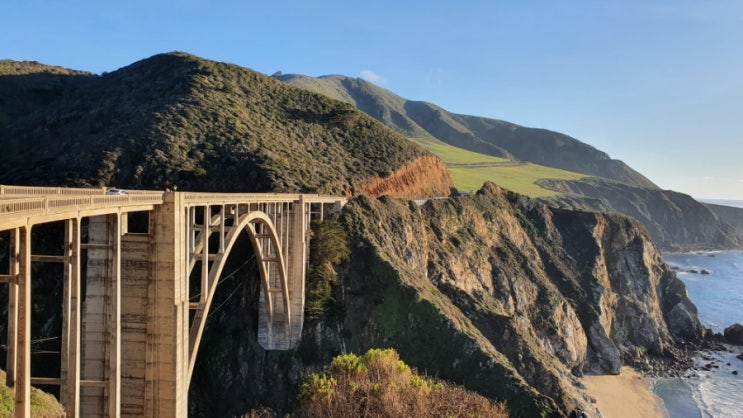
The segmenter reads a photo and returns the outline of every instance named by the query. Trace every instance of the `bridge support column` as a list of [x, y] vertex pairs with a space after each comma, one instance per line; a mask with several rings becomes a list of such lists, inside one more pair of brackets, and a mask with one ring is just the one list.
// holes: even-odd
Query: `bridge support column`
[[121, 307], [121, 339], [122, 343], [121, 362], [121, 417], [141, 418], [145, 416], [145, 379], [147, 359], [147, 323], [148, 301], [148, 284], [152, 276], [150, 238], [149, 234], [127, 234], [122, 236]]
[[16, 259], [18, 263], [17, 290], [17, 330], [15, 372], [15, 418], [30, 418], [30, 411], [31, 403], [30, 399], [31, 385], [31, 314], [32, 310], [31, 291], [31, 227], [27, 226], [24, 228], [20, 228], [16, 234], [18, 239], [18, 254]]
[[6, 385], [11, 388], [15, 386], [16, 378], [16, 364], [17, 342], [18, 318], [18, 284], [17, 280], [20, 270], [20, 264], [18, 259], [20, 255], [20, 229], [16, 228], [11, 231], [10, 239], [9, 270], [9, 275], [15, 279], [10, 281], [8, 285], [8, 324], [6, 368]]
[[145, 383], [146, 405], [145, 416], [162, 418], [187, 416], [188, 375], [189, 356], [188, 279], [188, 267], [186, 263], [186, 218], [181, 199], [180, 193], [165, 193], [164, 204], [156, 207], [150, 222], [152, 257], [154, 264], [152, 280], [148, 283], [147, 342], [147, 350]]
[[85, 416], [99, 416], [118, 417], [120, 408], [121, 357], [120, 294], [120, 246], [122, 231], [120, 218], [118, 214], [90, 217], [88, 228], [86, 290], [82, 311], [81, 384], [80, 391], [80, 415]]
[[288, 234], [288, 245], [287, 263], [288, 283], [292, 316], [289, 331], [290, 338], [289, 347], [296, 347], [300, 340], [303, 326], [305, 294], [305, 275], [307, 260], [307, 247], [309, 227], [307, 212], [308, 205], [302, 195], [299, 200], [293, 203]]
[[80, 334], [80, 313], [81, 307], [80, 292], [81, 288], [80, 263], [81, 244], [80, 239], [80, 219], [70, 219], [65, 222], [65, 255], [66, 259], [64, 275], [63, 323], [61, 352], [60, 401], [63, 405], [68, 418], [79, 418], [80, 368], [80, 347], [81, 343]]

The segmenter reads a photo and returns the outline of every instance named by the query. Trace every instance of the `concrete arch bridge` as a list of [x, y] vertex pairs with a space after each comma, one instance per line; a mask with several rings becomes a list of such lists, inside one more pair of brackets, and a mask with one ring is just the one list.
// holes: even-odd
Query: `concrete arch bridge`
[[[247, 235], [253, 247], [261, 279], [258, 342], [268, 350], [287, 350], [296, 346], [303, 326], [305, 268], [308, 258], [309, 222], [341, 209], [346, 201], [343, 197], [297, 194], [225, 194], [146, 191], [130, 191], [125, 195], [105, 195], [105, 189], [88, 189], [0, 186], [0, 238], [8, 242], [7, 262], [0, 266], [0, 282], [8, 284], [8, 317], [7, 384], [15, 388], [15, 417], [30, 417], [30, 385], [59, 385], [60, 399], [69, 417], [187, 417], [188, 389], [206, 319], [227, 258], [239, 236]], [[36, 263], [57, 263], [62, 265], [63, 295], [60, 378], [32, 376], [31, 365], [32, 266]], [[57, 254], [35, 253], [32, 231], [41, 224], [64, 223], [63, 250]]]

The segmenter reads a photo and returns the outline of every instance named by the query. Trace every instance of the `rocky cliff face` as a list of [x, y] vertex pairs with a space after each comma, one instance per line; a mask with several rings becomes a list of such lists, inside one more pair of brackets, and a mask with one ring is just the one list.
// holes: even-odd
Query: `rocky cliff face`
[[[576, 181], [553, 180], [539, 180], [541, 185], [566, 195], [550, 198], [550, 204], [568, 208], [601, 211], [613, 210], [636, 218], [645, 226], [656, 244], [665, 250], [680, 251], [707, 249], [720, 249], [743, 248], [743, 233], [729, 224], [726, 220], [733, 219], [713, 210], [713, 205], [703, 205], [687, 195], [673, 191], [635, 187], [624, 184], [597, 179], [585, 179]], [[742, 216], [735, 209], [730, 212]]]
[[482, 393], [508, 402], [513, 414], [528, 416], [544, 412], [558, 416], [575, 410], [594, 411], [574, 377], [583, 373], [617, 373], [623, 362], [641, 366], [654, 359], [679, 358], [676, 348], [681, 341], [698, 342], [704, 331], [682, 284], [665, 265], [641, 224], [624, 216], [551, 209], [488, 184], [475, 196], [432, 201], [421, 207], [387, 198], [377, 201], [362, 197], [348, 204], [342, 217], [351, 232], [355, 250], [344, 281], [348, 311], [344, 324], [347, 349], [361, 351], [368, 347], [395, 347], [404, 361], [437, 376], [459, 382]]
[[712, 211], [723, 221], [732, 227], [740, 237], [743, 237], [743, 208], [734, 207], [715, 204], [703, 204]]

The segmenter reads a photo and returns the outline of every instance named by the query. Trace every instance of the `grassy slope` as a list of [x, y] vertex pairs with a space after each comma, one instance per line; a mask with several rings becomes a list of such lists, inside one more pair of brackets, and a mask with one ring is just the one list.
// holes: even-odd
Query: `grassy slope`
[[11, 112], [26, 101], [28, 94], [23, 88], [48, 67], [26, 70], [29, 74], [14, 75], [17, 70], [0, 71], [0, 85], [15, 89], [6, 102], [0, 101], [0, 116], [6, 114], [14, 122], [0, 127], [0, 143], [5, 151], [0, 163], [1, 180], [7, 184], [110, 185], [126, 188], [161, 188], [178, 186], [180, 190], [243, 191], [296, 191], [341, 194], [352, 194], [370, 179], [386, 176], [427, 153], [404, 137], [348, 104], [290, 86], [248, 69], [207, 60], [181, 53], [157, 55], [99, 77], [86, 76], [78, 83], [65, 82], [49, 83], [49, 101], [36, 100], [37, 107]]
[[[315, 78], [298, 75], [286, 75], [277, 77], [284, 82], [352, 104], [377, 119], [394, 128], [414, 142], [432, 152], [446, 163], [458, 189], [463, 190], [478, 190], [486, 180], [513, 191], [533, 197], [553, 196], [559, 193], [541, 187], [534, 182], [541, 179], [558, 179], [571, 180], [586, 177], [586, 175], [535, 164], [515, 164], [506, 158], [486, 154], [488, 148], [483, 145], [483, 152], [476, 152], [449, 144], [436, 138], [408, 117], [407, 101], [388, 91], [361, 80], [340, 76], [329, 76]], [[466, 139], [466, 128], [450, 118], [450, 114], [443, 111], [434, 112], [433, 120], [443, 119], [445, 126], [454, 127]], [[416, 103], [417, 108], [425, 105], [421, 103]], [[429, 118], [418, 115], [423, 119]]]
[[652, 182], [619, 160], [613, 160], [605, 153], [576, 139], [560, 133], [541, 129], [527, 128], [504, 121], [475, 116], [455, 114], [431, 103], [407, 100], [387, 90], [361, 79], [335, 75], [316, 78], [297, 75], [284, 75], [277, 78], [284, 82], [347, 102], [408, 137], [423, 138], [433, 138], [448, 144], [482, 154], [508, 158], [556, 168], [599, 176], [651, 189], [658, 188]]
[[536, 182], [541, 179], [556, 179], [573, 180], [586, 177], [587, 175], [533, 164], [513, 164], [507, 159], [477, 153], [449, 145], [437, 140], [416, 138], [412, 140], [439, 157], [446, 163], [458, 189], [462, 191], [469, 191], [478, 190], [485, 181], [490, 181], [512, 191], [532, 197], [539, 197], [552, 196], [559, 193], [541, 187]]
[[558, 193], [543, 188], [535, 183], [538, 180], [546, 178], [573, 180], [587, 177], [582, 174], [552, 168], [529, 163], [524, 165], [483, 167], [471, 168], [451, 168], [450, 172], [459, 190], [466, 191], [478, 190], [485, 181], [489, 180], [498, 185], [512, 191], [532, 197], [543, 197], [557, 195]]

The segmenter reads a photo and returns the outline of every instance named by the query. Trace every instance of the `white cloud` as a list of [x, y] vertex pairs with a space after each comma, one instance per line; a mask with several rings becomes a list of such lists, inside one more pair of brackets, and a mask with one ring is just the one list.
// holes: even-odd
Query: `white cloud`
[[360, 73], [361, 78], [372, 83], [377, 84], [386, 84], [386, 79], [383, 78], [383, 77], [371, 70], [362, 70]]

